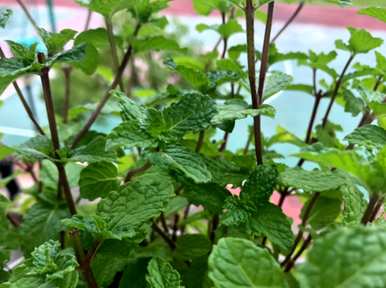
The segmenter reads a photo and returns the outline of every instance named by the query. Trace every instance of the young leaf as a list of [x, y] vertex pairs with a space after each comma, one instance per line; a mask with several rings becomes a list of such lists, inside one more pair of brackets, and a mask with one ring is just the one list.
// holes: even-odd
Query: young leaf
[[214, 248], [209, 258], [209, 277], [213, 282], [215, 287], [224, 288], [259, 287], [288, 287], [280, 266], [269, 253], [267, 250], [258, 247], [252, 242], [244, 239], [234, 238], [222, 238]]
[[58, 239], [59, 233], [62, 229], [61, 220], [69, 216], [68, 210], [64, 207], [57, 207], [43, 203], [36, 203], [28, 210], [26, 215], [24, 216], [23, 221], [20, 227], [20, 234], [22, 238], [22, 245], [25, 251], [29, 251], [47, 241], [50, 239]]
[[73, 39], [77, 32], [73, 30], [69, 29], [65, 29], [57, 33], [55, 33], [49, 32], [41, 28], [39, 31], [40, 36], [41, 36], [43, 41], [46, 46], [49, 55], [53, 55], [62, 51], [64, 47], [69, 41]]
[[386, 239], [386, 233], [383, 227], [371, 226], [363, 227], [342, 227], [328, 234], [316, 241], [315, 245], [307, 255], [306, 261], [297, 270], [295, 276], [299, 281], [301, 287], [311, 287], [315, 288], [330, 287], [363, 287], [371, 283], [377, 283], [381, 287], [386, 286], [386, 260], [384, 246]]
[[169, 39], [163, 36], [155, 36], [153, 37], [148, 37], [143, 39], [139, 39], [135, 40], [133, 46], [136, 53], [145, 53], [149, 51], [177, 51], [181, 49], [178, 43], [173, 39]]
[[206, 165], [204, 161], [199, 154], [189, 150], [182, 146], [175, 146], [170, 145], [167, 148], [160, 152], [149, 154], [149, 160], [158, 166], [183, 173], [187, 177], [194, 181], [196, 183], [206, 183], [211, 180], [212, 176]]
[[114, 191], [109, 193], [98, 205], [98, 215], [102, 216], [107, 222], [109, 230], [120, 238], [133, 238], [138, 232], [143, 224], [147, 224], [156, 217], [165, 209], [168, 202], [173, 195], [173, 186], [170, 178], [166, 175], [156, 170], [152, 170], [136, 178], [118, 192]]
[[263, 96], [263, 100], [265, 100], [279, 92], [286, 89], [291, 83], [293, 80], [292, 76], [286, 74], [282, 72], [276, 71], [275, 71], [268, 74], [264, 88]]
[[275, 166], [268, 164], [260, 165], [255, 168], [249, 176], [245, 184], [240, 195], [241, 199], [251, 201], [257, 204], [267, 203], [270, 197], [277, 182], [278, 172]]
[[38, 160], [51, 159], [52, 152], [52, 145], [50, 140], [45, 136], [39, 135], [30, 139], [24, 143], [15, 147], [14, 148], [17, 154], [24, 160], [29, 162], [33, 162]]
[[350, 134], [345, 137], [345, 140], [354, 145], [368, 149], [380, 149], [386, 145], [386, 130], [378, 126], [374, 125], [366, 125], [356, 129]]
[[26, 260], [13, 271], [9, 280], [4, 286], [0, 285], [2, 287], [16, 288], [43, 287], [72, 288], [77, 288], [79, 277], [77, 270], [78, 265], [73, 250], [68, 248], [61, 251], [60, 243], [57, 241], [50, 240], [38, 247], [31, 253], [31, 257]]
[[383, 44], [383, 40], [380, 38], [374, 37], [367, 31], [363, 29], [348, 28], [350, 34], [350, 38], [347, 44], [342, 41], [343, 40], [338, 40], [335, 42], [338, 49], [347, 50], [355, 54], [362, 53], [366, 53], [373, 49], [377, 48]]
[[267, 237], [269, 241], [271, 241], [273, 245], [277, 246], [282, 252], [287, 253], [290, 249], [293, 243], [294, 237], [291, 228], [291, 222], [281, 210], [280, 208], [267, 202], [265, 206], [259, 207], [254, 215], [250, 217], [247, 223], [247, 227], [254, 233], [258, 233]]
[[117, 12], [121, 10], [131, 8], [133, 5], [134, 1], [128, 0], [76, 0], [77, 3], [81, 5], [86, 7], [92, 11], [94, 11], [103, 15], [103, 16], [110, 17]]
[[236, 120], [243, 119], [247, 117], [254, 117], [258, 115], [264, 115], [270, 117], [274, 117], [275, 113], [275, 109], [272, 106], [264, 104], [257, 109], [253, 109], [248, 106], [244, 101], [240, 100], [230, 100], [221, 105], [217, 105], [217, 114], [213, 117], [211, 121], [212, 125], [219, 125], [224, 122]]
[[148, 273], [146, 276], [146, 281], [149, 288], [181, 288], [181, 283], [180, 276], [177, 270], [175, 270], [171, 264], [164, 260], [159, 258], [153, 258], [148, 265]]
[[89, 165], [81, 171], [79, 182], [80, 193], [81, 197], [86, 199], [93, 200], [99, 197], [106, 197], [110, 191], [117, 191], [119, 186], [118, 179], [118, 169], [116, 165], [110, 162], [99, 162], [97, 163], [93, 163]]
[[358, 13], [363, 15], [367, 15], [377, 19], [386, 23], [386, 8], [378, 7], [367, 7], [369, 8], [360, 9]]
[[113, 162], [116, 158], [115, 153], [107, 151], [105, 150], [106, 144], [106, 139], [102, 136], [98, 136], [87, 144], [79, 147], [71, 151], [71, 156], [68, 160], [75, 162], [86, 162], [90, 163], [101, 162], [105, 161], [106, 162]]
[[123, 122], [112, 130], [112, 131], [108, 136], [106, 144], [106, 148], [109, 150], [121, 147], [127, 148], [138, 147], [144, 148], [155, 147], [157, 146], [157, 141], [143, 128], [136, 122], [132, 120]]
[[280, 181], [283, 185], [303, 190], [305, 192], [327, 192], [331, 190], [337, 189], [342, 186], [346, 183], [344, 178], [338, 173], [333, 171], [327, 170], [313, 170], [309, 171], [298, 168], [288, 168], [281, 173], [280, 174]]

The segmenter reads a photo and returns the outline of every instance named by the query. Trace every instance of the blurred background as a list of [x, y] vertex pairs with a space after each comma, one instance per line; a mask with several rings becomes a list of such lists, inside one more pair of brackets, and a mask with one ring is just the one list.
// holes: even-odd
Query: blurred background
[[[280, 52], [313, 50], [320, 51], [330, 51], [335, 49], [334, 40], [339, 39], [348, 39], [349, 33], [345, 27], [349, 26], [368, 29], [374, 36], [386, 39], [386, 26], [381, 22], [356, 13], [357, 9], [352, 7], [340, 7], [336, 5], [321, 5], [317, 3], [306, 3], [293, 23], [275, 42]], [[201, 51], [210, 51], [217, 41], [218, 37], [214, 32], [207, 31], [200, 33], [195, 30], [197, 23], [220, 24], [220, 15], [214, 14], [207, 17], [196, 16], [191, 0], [175, 0], [170, 2], [170, 7], [164, 12], [171, 24], [169, 28], [183, 43], [196, 46]], [[81, 32], [87, 24], [88, 11], [72, 0], [23, 0], [38, 25], [50, 31], [58, 31], [67, 27]], [[276, 119], [263, 118], [263, 131], [266, 136], [272, 135], [279, 125], [300, 137], [304, 138], [307, 122], [310, 116], [313, 99], [305, 94], [290, 91], [281, 93], [270, 99], [270, 103], [277, 109]], [[7, 145], [13, 145], [24, 141], [35, 134], [29, 121], [13, 89], [10, 86], [0, 98], [3, 102], [0, 108], [0, 132], [3, 136], [2, 141]], [[33, 28], [15, 0], [0, 0], [0, 6], [13, 9], [14, 13], [7, 28], [0, 31], [1, 40], [12, 39], [25, 44], [39, 41]], [[95, 102], [98, 98], [98, 82], [82, 81], [81, 72], [75, 72], [72, 76], [74, 91], [72, 105], [84, 105], [91, 102]], [[46, 123], [46, 118], [37, 77], [18, 80], [41, 124]], [[308, 68], [298, 66], [292, 61], [277, 63], [273, 70], [280, 70], [294, 77], [294, 83], [311, 83], [311, 74]], [[335, 105], [331, 115], [331, 121], [343, 124], [342, 136], [353, 130], [359, 120], [352, 118], [351, 114], [345, 113], [342, 107]], [[273, 36], [297, 8], [299, 4], [277, 4], [274, 16]], [[229, 140], [229, 149], [234, 150], [243, 146], [246, 138], [247, 128], [252, 119], [237, 122], [234, 132]], [[59, 73], [53, 79], [54, 95], [58, 111], [63, 103], [63, 75]], [[113, 117], [97, 122], [95, 129], [105, 130], [114, 127], [118, 120]], [[264, 23], [256, 21], [256, 48], [261, 50]], [[90, 29], [104, 26], [104, 20], [99, 16], [92, 13], [89, 24]], [[339, 71], [349, 56], [339, 50], [339, 55], [332, 65]], [[375, 60], [374, 53], [357, 57], [356, 62], [371, 65]], [[230, 39], [230, 46], [245, 42], [244, 34], [237, 34]], [[288, 155], [292, 153], [294, 148], [286, 144], [280, 144], [279, 150]], [[320, 122], [328, 101], [323, 101], [316, 123]], [[137, 93], [152, 95], [155, 85], [149, 85], [148, 89], [143, 89]], [[358, 0], [353, 4], [380, 4], [378, 0], [362, 1]], [[162, 81], [162, 75], [153, 75], [155, 81]], [[386, 55], [386, 45], [379, 50]], [[6, 49], [3, 41], [1, 46]]]

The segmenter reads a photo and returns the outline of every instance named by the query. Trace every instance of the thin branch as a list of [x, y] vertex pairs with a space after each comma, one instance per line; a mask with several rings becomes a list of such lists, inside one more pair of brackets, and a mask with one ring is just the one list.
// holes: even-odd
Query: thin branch
[[[88, 119], [83, 127], [74, 138], [71, 148], [74, 148], [88, 131], [97, 118], [101, 112], [103, 108], [111, 96], [111, 91], [117, 87], [120, 81], [127, 64], [131, 57], [133, 50], [132, 44], [130, 44], [123, 58], [116, 75], [113, 81], [110, 86], [101, 100], [98, 104], [95, 110]], [[137, 36], [140, 28], [140, 24], [137, 24], [136, 28], [135, 28], [133, 36]]]
[[34, 20], [32, 16], [25, 5], [22, 1], [23, 0], [16, 0], [16, 1], [19, 5], [25, 14], [29, 21], [32, 25], [33, 27], [36, 31], [39, 36], [40, 34], [40, 29], [35, 20]]
[[64, 76], [64, 90], [65, 88], [64, 94], [63, 113], [62, 118], [63, 116], [63, 121], [64, 123], [68, 123], [68, 114], [70, 106], [70, 100], [71, 84], [71, 80], [70, 82], [72, 68], [70, 66], [66, 66], [62, 68], [62, 69]]
[[[41, 127], [38, 123], [35, 117], [33, 112], [25, 98], [19, 86], [16, 81], [13, 81], [12, 83], [16, 92], [16, 93], [22, 104], [22, 105], [28, 116], [34, 125], [36, 129], [41, 135], [45, 135], [45, 133]], [[2, 58], [6, 58], [4, 53], [0, 46], [0, 57]]]
[[[265, 76], [268, 64], [269, 48], [270, 35], [271, 31], [273, 14], [274, 6], [274, 2], [270, 2], [268, 5], [268, 13], [263, 46], [263, 50], [260, 71], [258, 92], [256, 89], [256, 78], [255, 55], [254, 30], [254, 14], [255, 8], [252, 0], [246, 0], [246, 5], [245, 9], [246, 19], [247, 41], [248, 70], [249, 81], [253, 108], [256, 109], [261, 105], [263, 92], [264, 88]], [[262, 158], [261, 123], [260, 116], [256, 116], [254, 119], [255, 152], [256, 156], [256, 161], [259, 166], [263, 161]]]
[[195, 152], [198, 153], [199, 153], [202, 148], [204, 142], [205, 134], [205, 130], [203, 130], [199, 132], [199, 134], [197, 142], [195, 149]]
[[380, 198], [381, 197], [377, 194], [374, 194], [370, 196], [369, 202], [367, 207], [361, 220], [362, 225], [363, 224], [365, 224], [369, 223], [375, 210], [376, 210], [377, 204]]
[[[107, 33], [109, 43], [111, 51], [112, 60], [113, 66], [115, 73], [118, 73], [119, 66], [119, 62], [117, 48], [116, 42], [114, 36], [113, 29], [113, 25], [110, 17], [105, 17], [105, 22]], [[123, 87], [122, 77], [119, 82], [119, 86], [122, 91], [124, 91], [124, 85]]]
[[284, 269], [285, 272], [289, 272], [292, 268], [298, 259], [302, 254], [308, 247], [310, 244], [312, 240], [312, 236], [310, 233], [304, 241], [301, 247], [298, 252], [294, 255], [293, 259], [288, 262]]
[[154, 222], [152, 226], [154, 230], [154, 231], [158, 233], [164, 240], [169, 246], [173, 251], [176, 247], [175, 243], [158, 227], [159, 226], [155, 224]]
[[150, 162], [146, 162], [143, 166], [129, 170], [125, 177], [124, 181], [125, 183], [129, 182], [132, 178], [133, 177], [138, 174], [142, 173], [149, 169], [151, 166]]
[[355, 54], [351, 54], [342, 71], [335, 85], [335, 87], [331, 96], [331, 98], [327, 109], [323, 119], [322, 126], [323, 127], [325, 127], [328, 121], [329, 113], [330, 115], [331, 110], [339, 91], [339, 89], [341, 86], [343, 82], [343, 79], [355, 56]]
[[84, 29], [84, 31], [88, 30], [91, 22], [92, 15], [92, 11], [89, 9], [88, 8], [86, 20], [84, 27], [83, 31]]
[[271, 43], [274, 43], [277, 39], [290, 25], [296, 18], [302, 10], [304, 7], [305, 3], [303, 0], [298, 6], [294, 12], [283, 26], [277, 33], [273, 38], [271, 41]]
[[[303, 228], [305, 228], [311, 215], [311, 212], [320, 196], [320, 192], [316, 192], [312, 197], [309, 203], [305, 209], [305, 211], [303, 217], [302, 224]], [[280, 264], [284, 267], [285, 267], [291, 262], [291, 258], [296, 249], [296, 248], [303, 238], [303, 233], [304, 235], [303, 229], [301, 228], [298, 233], [289, 253], [287, 255], [283, 262]]]

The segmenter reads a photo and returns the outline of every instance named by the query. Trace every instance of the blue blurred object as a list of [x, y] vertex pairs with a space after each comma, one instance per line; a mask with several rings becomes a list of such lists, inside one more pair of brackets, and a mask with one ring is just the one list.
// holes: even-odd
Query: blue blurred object
[[35, 36], [30, 36], [32, 37], [25, 37], [19, 38], [16, 42], [23, 45], [24, 46], [29, 47], [35, 44], [37, 44], [37, 52], [46, 53], [47, 53], [47, 49], [41, 39]]
[[57, 31], [56, 24], [56, 20], [54, 8], [53, 0], [47, 0], [47, 4], [49, 20], [52, 32], [56, 32]]

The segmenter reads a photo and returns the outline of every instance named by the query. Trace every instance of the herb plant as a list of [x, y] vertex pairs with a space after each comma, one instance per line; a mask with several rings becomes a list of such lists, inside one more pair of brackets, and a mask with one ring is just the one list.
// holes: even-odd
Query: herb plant
[[[74, 287], [230, 287], [386, 287], [386, 229], [383, 213], [384, 196], [386, 192], [386, 115], [385, 92], [386, 58], [377, 50], [384, 42], [363, 29], [348, 28], [349, 41], [336, 40], [336, 52], [281, 52], [275, 43], [288, 25], [275, 35], [271, 32], [275, 1], [232, 0], [192, 0], [198, 14], [220, 13], [221, 21], [216, 25], [198, 24], [197, 31], [212, 30], [218, 34], [218, 42], [210, 52], [183, 43], [181, 36], [168, 29], [168, 19], [159, 13], [168, 6], [168, 0], [76, 0], [91, 12], [100, 14], [106, 23], [105, 28], [51, 32], [38, 27], [21, 0], [17, 0], [34, 26], [46, 49], [40, 52], [35, 44], [27, 47], [10, 40], [6, 42], [13, 56], [6, 58], [1, 50], [0, 71], [0, 91], [12, 83], [38, 135], [15, 147], [0, 146], [0, 158], [11, 157], [34, 181], [34, 185], [12, 202], [0, 196], [0, 261], [3, 267], [0, 273], [0, 288], [49, 287], [67, 288]], [[274, 117], [276, 110], [265, 101], [283, 89], [307, 93], [314, 101], [304, 140], [280, 127], [274, 136], [262, 135], [261, 117]], [[40, 125], [16, 81], [19, 77], [30, 74], [40, 79], [49, 127]], [[329, 116], [335, 105], [342, 105], [347, 113], [362, 117], [356, 129], [343, 138], [337, 136], [343, 128]], [[254, 118], [243, 148], [232, 152], [227, 146], [236, 122], [247, 117]], [[305, 67], [309, 73], [309, 83], [294, 83], [292, 77], [275, 69], [281, 61], [291, 61]], [[300, 225], [294, 225], [281, 209], [288, 198], [296, 196], [303, 203]], [[297, 165], [287, 165], [276, 148], [281, 142], [297, 146]], [[385, 22], [386, 9], [378, 7], [367, 7], [358, 12]], [[120, 122], [108, 131], [95, 130], [95, 121], [120, 117]], [[11, 270], [7, 265], [13, 250], [20, 250], [25, 258]], [[77, 97], [90, 100], [96, 92], [101, 98], [94, 104], [72, 105]], [[235, 33], [245, 33], [245, 44], [230, 46], [229, 40]], [[374, 55], [374, 65], [359, 63], [357, 56], [364, 53]], [[257, 18], [265, 23], [265, 35], [256, 35], [254, 29]], [[5, 27], [11, 11], [1, 9], [0, 25]], [[338, 56], [346, 63], [336, 70], [332, 64]], [[55, 77], [64, 77], [61, 86], [50, 87]], [[102, 92], [83, 89], [92, 82]], [[270, 201], [274, 192], [281, 196], [277, 204]], [[256, 36], [265, 39], [261, 48], [255, 42]], [[76, 72], [79, 88], [71, 85]], [[301, 1], [289, 24], [304, 5]], [[58, 93], [64, 96], [61, 102], [54, 96]], [[321, 102], [327, 103], [327, 109], [320, 109]], [[213, 141], [220, 132], [223, 140]], [[317, 115], [323, 115], [322, 121], [317, 121]], [[346, 5], [350, 1], [334, 1]], [[1, 185], [12, 179], [2, 179]]]

